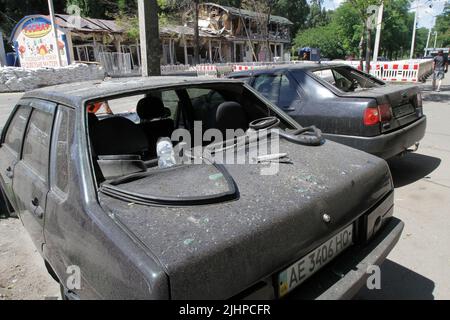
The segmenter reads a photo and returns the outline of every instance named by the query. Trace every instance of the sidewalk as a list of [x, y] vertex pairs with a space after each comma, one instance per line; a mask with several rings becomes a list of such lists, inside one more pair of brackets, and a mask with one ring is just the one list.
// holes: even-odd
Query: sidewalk
[[442, 84], [440, 89], [441, 91], [440, 92], [432, 91], [432, 80], [433, 76], [430, 76], [425, 83], [421, 83], [420, 85], [422, 90], [422, 93], [424, 98], [424, 102], [426, 101], [441, 102], [445, 102], [450, 103], [450, 72], [446, 72], [444, 80], [443, 78]]
[[394, 215], [401, 219], [405, 222], [405, 228], [398, 244], [381, 267], [381, 290], [371, 290], [364, 289], [357, 295], [357, 299], [450, 299], [450, 221], [449, 217], [450, 205], [450, 73], [447, 73], [439, 92], [431, 91], [431, 79], [421, 85], [423, 92], [424, 113], [427, 117], [427, 128], [425, 137], [421, 142], [418, 152], [410, 154], [402, 158], [394, 158], [388, 162], [393, 176], [395, 187], [395, 204]]

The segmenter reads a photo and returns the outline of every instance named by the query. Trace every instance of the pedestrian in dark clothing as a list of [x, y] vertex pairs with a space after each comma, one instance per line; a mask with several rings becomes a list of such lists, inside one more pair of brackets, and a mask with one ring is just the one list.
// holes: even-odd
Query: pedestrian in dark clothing
[[445, 74], [448, 70], [448, 59], [443, 54], [443, 50], [438, 50], [438, 55], [434, 57], [433, 70], [434, 70], [433, 79], [433, 91], [435, 88], [436, 79], [438, 81], [437, 92], [441, 91], [440, 90], [441, 84], [445, 76]]

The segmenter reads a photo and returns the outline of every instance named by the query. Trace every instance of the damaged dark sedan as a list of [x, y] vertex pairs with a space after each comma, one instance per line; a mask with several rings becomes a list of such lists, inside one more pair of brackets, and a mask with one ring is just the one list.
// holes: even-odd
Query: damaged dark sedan
[[423, 113], [421, 92], [417, 85], [402, 85], [388, 84], [366, 73], [357, 70], [347, 65], [334, 64], [309, 64], [281, 67], [265, 70], [247, 71], [233, 73], [230, 77], [244, 80], [297, 121], [302, 126], [316, 125], [322, 130], [326, 138], [367, 152], [386, 159], [412, 151], [416, 151], [425, 134], [426, 124], [426, 117]]
[[[0, 174], [3, 208], [20, 218], [42, 256], [49, 273], [60, 283], [63, 299], [274, 299], [278, 298], [329, 299], [351, 298], [365, 283], [370, 265], [380, 265], [398, 241], [403, 229], [403, 222], [393, 216], [393, 184], [389, 168], [384, 160], [323, 138], [321, 131], [314, 127], [302, 127], [247, 85], [238, 80], [214, 80], [172, 77], [157, 77], [144, 79], [113, 80], [56, 86], [27, 92], [17, 104], [2, 132], [0, 151]], [[222, 154], [227, 154], [226, 161], [219, 161]], [[222, 133], [227, 137], [222, 140], [218, 136]]]

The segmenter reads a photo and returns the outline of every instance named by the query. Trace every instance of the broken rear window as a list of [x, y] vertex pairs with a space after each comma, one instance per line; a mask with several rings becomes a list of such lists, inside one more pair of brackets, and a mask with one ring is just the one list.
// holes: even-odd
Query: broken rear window
[[383, 83], [375, 78], [367, 74], [361, 72], [353, 68], [349, 67], [333, 67], [335, 68], [330, 68], [318, 70], [313, 72], [314, 75], [324, 80], [343, 92], [354, 92], [381, 86]]
[[[241, 83], [227, 82], [221, 83], [188, 85], [131, 93], [127, 96], [112, 96], [87, 102], [86, 106], [89, 136], [93, 166], [98, 188], [104, 193], [134, 203], [165, 205], [187, 205], [219, 202], [237, 198], [239, 194], [232, 178], [217, 159], [212, 159], [202, 154], [208, 145], [211, 156], [229, 151], [234, 155], [235, 150], [245, 150], [249, 139], [238, 145], [237, 140], [245, 136], [251, 122], [278, 114]], [[281, 118], [271, 117], [278, 121], [274, 124], [281, 129], [294, 129], [293, 123]], [[89, 107], [106, 101], [112, 113], [101, 113]], [[192, 166], [192, 161], [184, 161], [188, 159], [201, 159]], [[229, 136], [226, 130], [230, 130], [236, 134]]]

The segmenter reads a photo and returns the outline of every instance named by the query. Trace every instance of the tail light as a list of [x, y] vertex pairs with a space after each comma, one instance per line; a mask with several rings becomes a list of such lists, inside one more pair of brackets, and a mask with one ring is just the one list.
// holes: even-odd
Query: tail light
[[378, 106], [379, 111], [380, 115], [380, 122], [388, 122], [392, 119], [392, 115], [391, 108], [389, 104], [383, 104]]
[[379, 111], [377, 107], [370, 107], [364, 110], [364, 117], [363, 122], [364, 120], [364, 125], [369, 126], [373, 125], [378, 124], [380, 120], [379, 115]]
[[423, 106], [422, 101], [422, 96], [420, 92], [418, 92], [416, 96], [416, 108], [421, 108]]
[[392, 115], [391, 108], [389, 104], [383, 104], [376, 107], [369, 107], [365, 109], [364, 113], [364, 117], [363, 119], [364, 125], [369, 126], [375, 125], [379, 123], [386, 122], [390, 121], [392, 119]]

